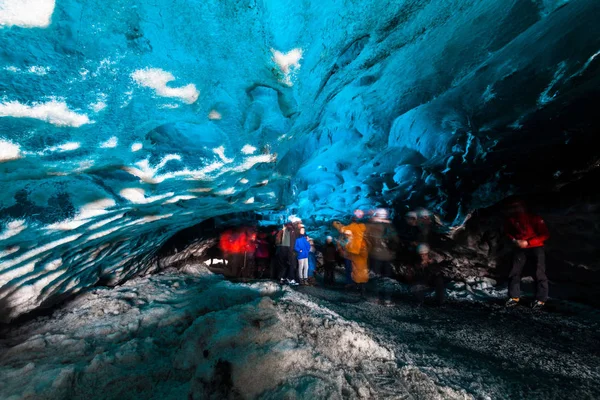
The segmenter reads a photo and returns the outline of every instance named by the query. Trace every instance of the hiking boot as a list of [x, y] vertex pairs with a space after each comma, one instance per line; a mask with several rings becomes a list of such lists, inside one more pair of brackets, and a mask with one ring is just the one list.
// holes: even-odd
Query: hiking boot
[[545, 304], [544, 302], [537, 300], [531, 304], [531, 309], [538, 310], [543, 308]]
[[505, 304], [505, 307], [510, 308], [514, 307], [518, 305], [520, 300], [519, 298], [509, 298]]
[[284, 278], [281, 278], [279, 281], [280, 284], [283, 285], [287, 282], [286, 281]]
[[289, 280], [288, 283], [290, 286], [298, 286], [299, 284], [293, 279], [291, 280]]

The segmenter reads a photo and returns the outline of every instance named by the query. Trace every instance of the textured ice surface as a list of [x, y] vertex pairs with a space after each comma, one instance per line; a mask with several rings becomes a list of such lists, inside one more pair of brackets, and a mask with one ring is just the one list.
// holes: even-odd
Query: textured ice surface
[[0, 372], [5, 379], [0, 387], [0, 398], [80, 399], [101, 396], [107, 399], [154, 398], [158, 399], [251, 398], [276, 398], [291, 397], [304, 399], [327, 398], [337, 399], [423, 397], [434, 399], [467, 399], [466, 393], [440, 385], [417, 369], [409, 365], [398, 368], [395, 354], [356, 322], [347, 320], [305, 295], [287, 290], [271, 282], [241, 285], [225, 282], [198, 265], [188, 265], [179, 272], [173, 270], [148, 278], [136, 278], [115, 289], [98, 288], [82, 294], [74, 301], [56, 310], [52, 318], [41, 318], [10, 332], [7, 339], [0, 343]]
[[[115, 284], [148, 270], [155, 251], [174, 232], [212, 216], [243, 210], [268, 210], [283, 207], [305, 219], [326, 220], [355, 208], [411, 200], [420, 201], [451, 220], [472, 208], [489, 205], [516, 188], [500, 185], [504, 167], [487, 165], [490, 152], [501, 146], [504, 155], [522, 147], [524, 127], [559, 106], [586, 96], [595, 86], [600, 46], [599, 2], [595, 0], [359, 1], [159, 1], [1, 0], [0, 5], [0, 315], [4, 321], [99, 282]], [[523, 148], [541, 153], [545, 142]]]

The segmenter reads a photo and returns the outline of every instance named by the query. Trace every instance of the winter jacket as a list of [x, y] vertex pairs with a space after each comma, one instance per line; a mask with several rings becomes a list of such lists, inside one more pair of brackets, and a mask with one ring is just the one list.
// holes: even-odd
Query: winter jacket
[[505, 232], [511, 240], [525, 240], [529, 243], [526, 248], [531, 248], [542, 247], [550, 235], [547, 227], [543, 220], [540, 216], [526, 213], [522, 213], [508, 217], [505, 223]]
[[294, 250], [297, 254], [297, 259], [304, 259], [308, 258], [310, 250], [310, 244], [307, 239], [308, 238], [304, 235], [299, 237], [295, 240]]
[[276, 239], [276, 244], [277, 246], [290, 247], [291, 243], [291, 239], [290, 230], [286, 227], [282, 228], [277, 234]]

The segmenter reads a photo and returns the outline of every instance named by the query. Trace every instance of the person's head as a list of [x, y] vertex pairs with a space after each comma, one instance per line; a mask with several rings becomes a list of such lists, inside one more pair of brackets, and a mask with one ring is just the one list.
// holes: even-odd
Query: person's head
[[374, 211], [372, 219], [374, 221], [386, 222], [388, 219], [389, 214], [387, 210], [383, 208], [379, 208]]
[[301, 235], [305, 235], [305, 229], [304, 227], [300, 227], [299, 232]]
[[353, 214], [356, 219], [357, 220], [362, 219], [364, 216], [364, 212], [362, 210], [358, 209], [356, 209]]
[[415, 211], [411, 211], [407, 213], [406, 212], [405, 219], [408, 225], [412, 226], [416, 226], [418, 217], [416, 212]]
[[333, 240], [332, 236], [327, 236], [326, 240], [326, 244], [327, 242], [328, 244], [333, 242]]
[[430, 223], [431, 221], [432, 214], [429, 210], [422, 208], [417, 211], [417, 213], [418, 221], [422, 223]]
[[352, 231], [350, 230], [346, 230], [343, 232], [345, 237], [347, 238], [351, 238], [352, 236]]
[[416, 249], [421, 261], [428, 261], [429, 259], [429, 255], [430, 249], [428, 245], [426, 244], [419, 244]]

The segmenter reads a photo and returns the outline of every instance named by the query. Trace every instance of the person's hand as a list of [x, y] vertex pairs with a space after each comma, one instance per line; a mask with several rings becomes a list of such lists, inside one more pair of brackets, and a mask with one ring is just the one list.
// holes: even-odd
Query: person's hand
[[522, 248], [526, 248], [528, 245], [528, 241], [526, 240], [517, 240], [516, 243], [518, 247]]

